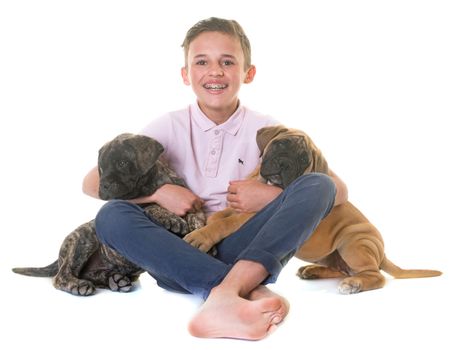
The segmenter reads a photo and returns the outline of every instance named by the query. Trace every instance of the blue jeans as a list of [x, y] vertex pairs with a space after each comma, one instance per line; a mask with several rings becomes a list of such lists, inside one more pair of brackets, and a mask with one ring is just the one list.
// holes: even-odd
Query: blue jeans
[[169, 290], [198, 295], [206, 300], [212, 288], [218, 285], [238, 260], [248, 260], [257, 262], [263, 265], [269, 273], [269, 277], [262, 283], [273, 283], [289, 259], [295, 254], [297, 249], [311, 234], [320, 222], [331, 210], [337, 190], [332, 180], [327, 175], [312, 173], [298, 178], [291, 184], [273, 201], [260, 211], [238, 230], [217, 245], [218, 253], [216, 257], [203, 253], [149, 219], [140, 207], [126, 201], [116, 200], [106, 203], [100, 210], [96, 218], [96, 232], [101, 242], [120, 253], [126, 258], [142, 268], [155, 278], [159, 286]]

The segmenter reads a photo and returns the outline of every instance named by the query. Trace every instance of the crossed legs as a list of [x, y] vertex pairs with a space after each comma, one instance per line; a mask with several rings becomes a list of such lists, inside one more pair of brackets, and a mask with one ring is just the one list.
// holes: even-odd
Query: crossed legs
[[196, 294], [206, 300], [202, 307], [189, 324], [189, 331], [196, 337], [227, 337], [245, 339], [262, 339], [286, 317], [289, 307], [287, 301], [267, 288], [263, 284], [274, 282], [284, 266], [332, 207], [335, 195], [335, 186], [328, 176], [317, 174], [310, 174], [301, 177], [292, 183], [280, 196], [258, 213], [239, 230], [219, 244], [217, 259], [201, 252], [148, 219], [137, 205], [122, 201], [109, 202], [101, 209], [96, 219], [96, 231], [101, 241], [116, 250], [126, 258], [147, 271], [157, 279], [159, 285], [167, 289]]

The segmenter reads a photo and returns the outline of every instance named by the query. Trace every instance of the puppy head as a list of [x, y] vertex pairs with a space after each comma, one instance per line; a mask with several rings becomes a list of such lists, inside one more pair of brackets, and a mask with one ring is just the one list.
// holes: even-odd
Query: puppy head
[[155, 140], [147, 136], [130, 134], [125, 133], [118, 136], [108, 142], [99, 150], [98, 161], [98, 168], [100, 180], [99, 193], [100, 198], [104, 200], [115, 199], [130, 199], [149, 194], [147, 193], [140, 193], [142, 186], [138, 186], [143, 180], [153, 169], [157, 160], [163, 151], [163, 146]]
[[283, 188], [287, 187], [290, 183], [300, 176], [310, 172], [315, 172], [328, 173], [328, 166], [326, 161], [319, 150], [305, 133], [299, 130], [286, 128], [282, 126], [274, 126], [260, 129], [257, 134], [258, 147], [262, 150], [262, 161], [260, 171], [261, 176], [268, 182]]

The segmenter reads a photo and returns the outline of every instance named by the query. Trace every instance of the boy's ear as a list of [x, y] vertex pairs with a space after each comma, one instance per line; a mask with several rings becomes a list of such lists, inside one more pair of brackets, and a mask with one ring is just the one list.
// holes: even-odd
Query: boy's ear
[[256, 67], [253, 65], [252, 65], [248, 68], [244, 81], [245, 84], [251, 83], [254, 79], [256, 72]]
[[191, 85], [190, 81], [188, 77], [187, 67], [186, 69], [186, 67], [182, 67], [181, 70], [181, 74], [183, 81], [185, 85]]

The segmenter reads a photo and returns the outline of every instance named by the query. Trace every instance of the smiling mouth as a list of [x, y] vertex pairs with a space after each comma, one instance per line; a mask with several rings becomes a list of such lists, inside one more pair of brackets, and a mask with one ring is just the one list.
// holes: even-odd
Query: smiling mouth
[[220, 91], [226, 89], [228, 85], [226, 84], [212, 83], [208, 83], [203, 85], [204, 88], [211, 91]]

